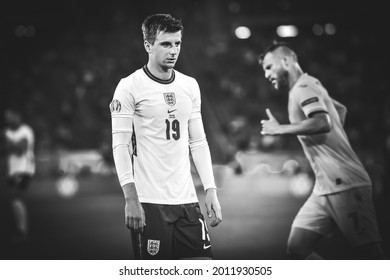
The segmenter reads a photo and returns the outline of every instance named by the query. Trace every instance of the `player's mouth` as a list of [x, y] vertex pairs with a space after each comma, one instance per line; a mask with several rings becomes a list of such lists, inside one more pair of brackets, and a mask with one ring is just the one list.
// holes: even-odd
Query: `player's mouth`
[[169, 63], [176, 63], [176, 59], [174, 58], [168, 58], [167, 61]]

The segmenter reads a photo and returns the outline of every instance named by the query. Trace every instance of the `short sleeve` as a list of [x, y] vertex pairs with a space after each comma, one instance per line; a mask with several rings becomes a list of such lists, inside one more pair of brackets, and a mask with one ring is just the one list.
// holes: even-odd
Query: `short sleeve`
[[112, 118], [119, 117], [127, 117], [125, 116], [131, 117], [133, 116], [135, 108], [135, 103], [133, 94], [131, 92], [131, 88], [129, 84], [122, 79], [118, 84], [116, 88], [114, 93], [113, 98], [109, 106]]
[[299, 92], [299, 105], [304, 113], [307, 117], [311, 117], [314, 114], [320, 112], [328, 112], [327, 108], [325, 104], [323, 94], [322, 96], [321, 91], [314, 86], [303, 83], [303, 84], [298, 85], [296, 89], [295, 90]]
[[194, 96], [193, 97], [193, 102], [192, 111], [190, 119], [196, 119], [201, 118], [201, 97], [199, 85], [195, 79], [192, 79], [192, 81], [191, 85]]
[[132, 119], [134, 115], [135, 107], [135, 101], [134, 96], [131, 92], [131, 87], [122, 79], [118, 84], [113, 96], [113, 100], [111, 102], [109, 106], [111, 114], [112, 122], [112, 132], [115, 133], [128, 132], [132, 132]]

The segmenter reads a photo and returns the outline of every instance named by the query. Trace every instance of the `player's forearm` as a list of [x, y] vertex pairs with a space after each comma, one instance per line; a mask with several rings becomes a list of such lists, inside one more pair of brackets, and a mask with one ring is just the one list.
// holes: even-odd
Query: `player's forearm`
[[203, 123], [201, 118], [198, 118], [190, 120], [189, 125], [189, 137], [190, 135], [189, 144], [193, 160], [196, 168], [201, 179], [204, 189], [206, 190], [210, 188], [216, 188], [213, 172], [211, 156], [208, 144], [204, 130]]
[[132, 126], [127, 123], [126, 120], [131, 124], [131, 119], [119, 118], [112, 118], [112, 142], [113, 156], [117, 173], [118, 178], [121, 186], [125, 186], [123, 185], [134, 182], [133, 173], [132, 156], [133, 150], [131, 138], [132, 138]]
[[126, 184], [135, 182], [134, 181], [133, 169], [130, 150], [131, 149], [130, 145], [122, 144], [118, 145], [113, 148], [113, 156], [116, 170], [117, 174], [120, 184], [122, 187]]
[[327, 116], [317, 117], [313, 117], [300, 122], [289, 124], [284, 125], [280, 125], [279, 130], [278, 128], [277, 134], [281, 134], [304, 135], [309, 135], [316, 134], [325, 133], [329, 132], [331, 128], [331, 125], [328, 114], [324, 114]]
[[122, 188], [125, 200], [128, 201], [139, 201], [138, 194], [134, 183], [132, 182], [133, 183], [128, 183], [122, 186]]
[[206, 140], [203, 144], [191, 147], [191, 152], [194, 163], [198, 173], [201, 179], [204, 189], [206, 190], [210, 188], [216, 188], [213, 172], [211, 156], [209, 148], [209, 147]]

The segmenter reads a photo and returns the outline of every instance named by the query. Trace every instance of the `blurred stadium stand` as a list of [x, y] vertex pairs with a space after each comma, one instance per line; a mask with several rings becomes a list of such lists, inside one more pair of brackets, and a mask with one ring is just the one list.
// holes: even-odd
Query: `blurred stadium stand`
[[[259, 155], [276, 151], [290, 153], [292, 158], [301, 149], [294, 136], [271, 139], [259, 135], [259, 120], [265, 117], [265, 108], [269, 106], [280, 120], [287, 121], [285, 96], [275, 94], [263, 77], [263, 73], [257, 62], [257, 56], [273, 39], [279, 39], [275, 32], [277, 25], [294, 23], [300, 30], [298, 37], [283, 39], [295, 45], [304, 70], [319, 78], [328, 89], [332, 96], [347, 105], [349, 112], [346, 124], [346, 130], [352, 144], [372, 175], [376, 189], [380, 193], [388, 188], [390, 111], [389, 90], [387, 71], [388, 52], [383, 46], [381, 33], [385, 27], [385, 1], [321, 1], [317, 0], [241, 1], [181, 1], [169, 1], [139, 2], [135, 5], [128, 1], [103, 2], [79, 1], [50, 2], [46, 1], [21, 1], [11, 3], [1, 11], [1, 58], [3, 70], [1, 88], [1, 113], [9, 105], [19, 105], [36, 132], [38, 158], [43, 165], [49, 161], [60, 162], [59, 151], [93, 150], [112, 165], [109, 104], [116, 85], [120, 78], [143, 66], [147, 58], [143, 47], [140, 26], [145, 16], [157, 12], [170, 13], [182, 19], [185, 27], [181, 57], [176, 68], [196, 78], [201, 86], [203, 116], [214, 162], [219, 165], [235, 162], [237, 152], [254, 149]], [[333, 23], [337, 29], [334, 35], [314, 35], [313, 25]], [[240, 40], [233, 33], [238, 25], [246, 25], [251, 29], [252, 35], [248, 40]]]

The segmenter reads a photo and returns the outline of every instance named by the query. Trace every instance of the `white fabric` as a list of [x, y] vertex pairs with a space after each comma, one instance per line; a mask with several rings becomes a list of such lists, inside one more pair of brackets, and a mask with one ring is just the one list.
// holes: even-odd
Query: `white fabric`
[[[169, 83], [162, 83], [150, 77], [144, 69], [139, 69], [128, 77], [121, 79], [117, 86], [110, 106], [112, 119], [113, 143], [113, 153], [118, 176], [121, 186], [131, 182], [135, 183], [140, 202], [167, 204], [175, 204], [190, 203], [198, 201], [190, 170], [189, 146], [190, 144], [195, 164], [205, 188], [215, 187], [209, 150], [202, 123], [200, 109], [201, 102], [199, 87], [195, 79], [175, 71], [175, 79]], [[130, 139], [135, 134], [135, 147]]]
[[205, 133], [204, 132], [202, 119], [198, 118], [190, 121], [189, 125], [190, 139], [190, 147], [193, 161], [200, 176], [203, 185], [205, 190], [209, 188], [216, 188], [211, 162], [212, 162], [209, 148]]
[[364, 167], [351, 147], [346, 134], [343, 128], [333, 102], [326, 90], [317, 79], [306, 74], [303, 74], [290, 91], [289, 102], [289, 118], [291, 123], [299, 122], [307, 118], [312, 114], [316, 112], [326, 112], [330, 117], [332, 124], [331, 132], [313, 135], [299, 135], [298, 138], [316, 176], [316, 181], [313, 192], [319, 195], [333, 193], [356, 187], [370, 185], [371, 181]]
[[32, 129], [28, 125], [24, 124], [15, 130], [8, 129], [5, 131], [5, 135], [8, 141], [16, 143], [22, 141], [20, 140], [27, 139], [27, 151], [20, 155], [10, 154], [8, 158], [8, 175], [11, 176], [16, 174], [21, 173], [32, 175], [36, 174], [35, 173], [34, 145], [34, 134]]

